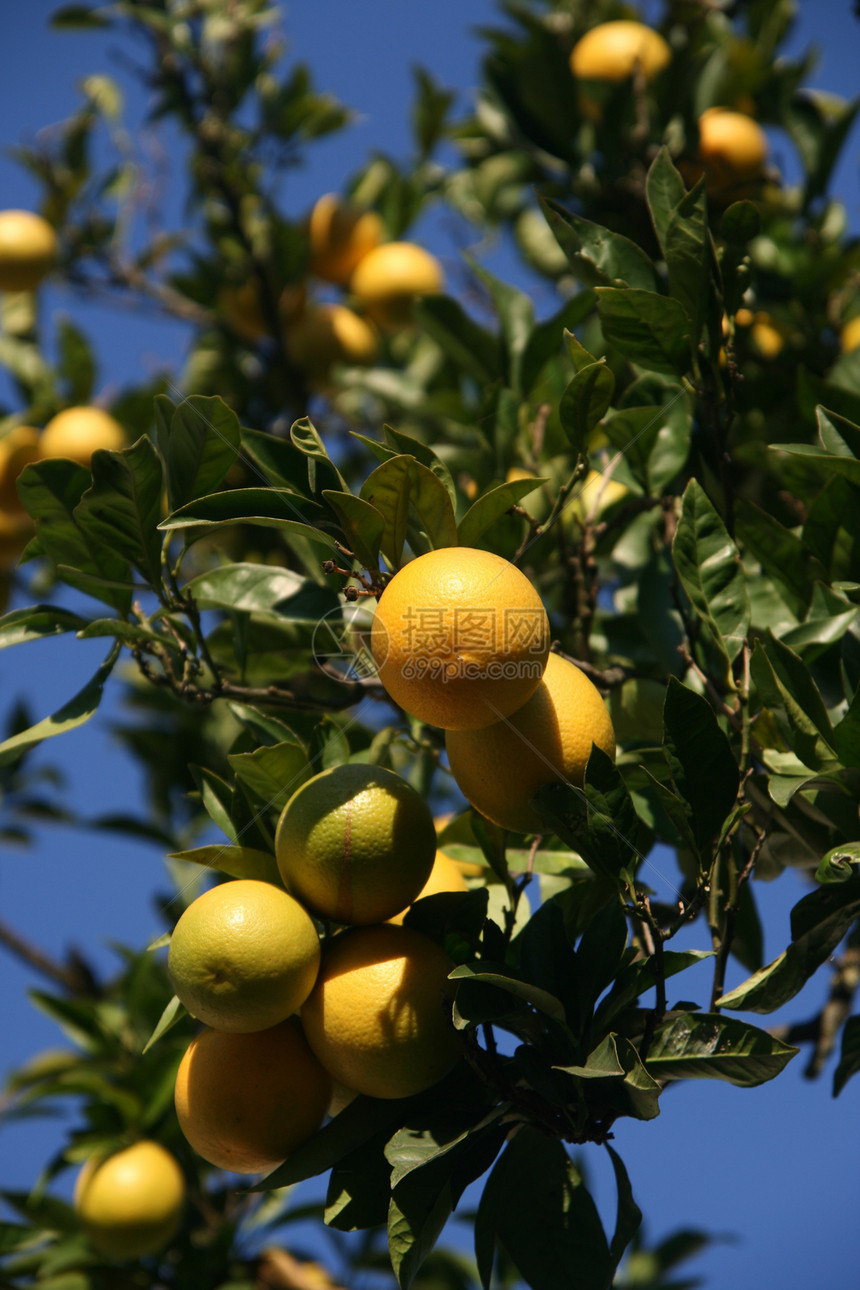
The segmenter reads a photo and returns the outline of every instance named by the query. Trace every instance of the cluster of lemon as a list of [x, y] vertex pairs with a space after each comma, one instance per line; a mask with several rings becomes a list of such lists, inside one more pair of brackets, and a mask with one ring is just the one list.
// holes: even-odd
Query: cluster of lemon
[[540, 832], [541, 822], [530, 801], [541, 786], [558, 780], [581, 785], [593, 743], [614, 757], [616, 740], [609, 715], [599, 691], [575, 664], [550, 651], [550, 626], [544, 607], [533, 585], [516, 566], [491, 551], [451, 546], [422, 555], [397, 572], [381, 594], [373, 620], [370, 643], [379, 679], [391, 698], [410, 715], [446, 730], [446, 749], [453, 778], [470, 804], [493, 823], [517, 832]]
[[[178, 920], [171, 940], [167, 967], [178, 998], [204, 1026], [186, 1050], [176, 1077], [175, 1102], [180, 1127], [194, 1150], [212, 1164], [239, 1173], [268, 1173], [317, 1130], [327, 1110], [337, 1110], [357, 1093], [386, 1098], [410, 1096], [427, 1088], [451, 1070], [460, 1053], [459, 1037], [451, 1024], [448, 975], [453, 965], [439, 945], [401, 923], [406, 908], [422, 895], [441, 889], [465, 889], [465, 880], [448, 858], [437, 854], [435, 825], [424, 799], [398, 773], [365, 763], [348, 763], [316, 774], [293, 793], [280, 816], [274, 848], [284, 888], [257, 879], [235, 879], [212, 888], [192, 902]], [[340, 929], [321, 946], [318, 926]]]
[[[419, 245], [405, 241], [386, 241], [383, 222], [375, 211], [359, 208], [335, 194], [324, 194], [313, 207], [308, 222], [311, 276], [339, 287], [352, 296], [358, 310], [342, 302], [308, 301], [305, 283], [288, 286], [279, 300], [279, 314], [287, 354], [295, 365], [306, 372], [310, 385], [323, 383], [333, 363], [365, 364], [373, 361], [379, 351], [379, 330], [395, 331], [409, 325], [415, 298], [443, 290], [443, 274], [437, 259]], [[254, 342], [269, 333], [256, 282], [223, 289], [219, 303], [235, 332]]]
[[[745, 193], [746, 186], [762, 179], [768, 151], [767, 135], [749, 113], [722, 106], [715, 106], [706, 110], [698, 119], [698, 146], [695, 158], [682, 161], [682, 172], [692, 183], [703, 173], [710, 195], [732, 199]], [[632, 20], [616, 20], [597, 25], [584, 34], [573, 48], [570, 58], [571, 71], [583, 84], [580, 100], [584, 114], [594, 121], [601, 116], [600, 104], [588, 88], [588, 82], [617, 83], [639, 74], [648, 84], [667, 68], [672, 58], [670, 46], [660, 34], [646, 25]]]

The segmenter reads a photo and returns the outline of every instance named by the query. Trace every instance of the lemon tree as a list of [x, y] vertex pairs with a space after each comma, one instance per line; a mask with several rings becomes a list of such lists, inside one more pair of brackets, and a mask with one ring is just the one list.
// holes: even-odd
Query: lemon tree
[[[0, 927], [3, 942], [52, 986], [34, 994], [68, 1037], [11, 1074], [1, 1116], [72, 1104], [30, 1195], [4, 1190], [0, 1280], [57, 1290], [311, 1283], [288, 1249], [309, 1216], [344, 1234], [345, 1283], [389, 1268], [403, 1290], [604, 1290], [668, 1285], [676, 1259], [711, 1240], [707, 1169], [695, 1227], [649, 1244], [645, 1227], [655, 1175], [626, 1165], [634, 1135], [650, 1135], [653, 1162], [664, 1162], [665, 1125], [681, 1110], [666, 1089], [681, 1081], [705, 1118], [709, 1080], [743, 1092], [777, 1079], [792, 1061], [848, 1102], [859, 1069], [860, 355], [857, 245], [833, 179], [859, 106], [806, 89], [806, 57], [791, 55], [788, 1], [736, 8], [670, 3], [652, 22], [607, 0], [508, 5], [484, 33], [482, 84], [468, 103], [415, 72], [414, 154], [407, 163], [376, 153], [303, 209], [273, 181], [277, 157], [295, 160], [348, 123], [268, 29], [290, 15], [263, 0], [64, 6], [57, 25], [131, 42], [150, 77], [153, 113], [181, 139], [189, 175], [187, 228], [132, 232], [132, 126], [108, 77], [87, 81], [86, 102], [59, 131], [18, 151], [41, 186], [36, 217], [48, 228], [39, 246], [16, 249], [11, 234], [43, 225], [0, 217], [1, 363], [12, 378], [0, 421], [0, 647], [102, 640], [102, 662], [56, 712], [7, 704], [0, 763], [4, 836], [26, 842], [46, 819], [90, 827], [67, 801], [49, 760], [87, 722], [105, 722], [102, 697], [142, 782], [148, 805], [117, 803], [107, 783], [100, 826], [151, 843], [165, 935], [150, 947], [123, 947], [111, 980], [98, 979], [84, 949], [66, 965]], [[187, 343], [169, 379], [101, 386], [84, 321], [53, 319], [42, 303], [42, 273], [64, 277], [72, 300], [98, 291], [153, 305], [187, 328]], [[68, 1199], [71, 1169], [83, 1168], [82, 1194], [144, 1142], [176, 1159], [193, 1203], [157, 1218], [158, 1241], [116, 1243]], [[442, 247], [423, 218], [434, 210], [469, 234]], [[450, 1219], [468, 1219], [470, 1252], [448, 1249]], [[486, 248], [495, 237], [512, 267], [504, 278], [489, 269]], [[738, 1166], [753, 1173], [763, 1148], [738, 1141]], [[150, 1223], [153, 1174], [141, 1173], [142, 1223]], [[787, 927], [777, 913], [801, 880]]]

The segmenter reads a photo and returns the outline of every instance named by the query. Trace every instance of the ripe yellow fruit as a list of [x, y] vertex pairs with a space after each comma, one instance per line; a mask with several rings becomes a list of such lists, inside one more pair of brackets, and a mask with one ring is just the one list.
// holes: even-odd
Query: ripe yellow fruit
[[671, 61], [671, 50], [664, 38], [657, 32], [642, 23], [628, 20], [616, 20], [597, 25], [583, 35], [573, 48], [570, 57], [571, 72], [578, 78], [616, 82], [626, 79], [639, 69], [649, 82]]
[[521, 707], [537, 687], [544, 670], [550, 643], [549, 621], [537, 591], [517, 567], [496, 554], [475, 548], [445, 547], [414, 558], [393, 576], [380, 596], [371, 629], [371, 649], [380, 681], [391, 698], [410, 714], [427, 723], [447, 729], [472, 729], [486, 726]]
[[92, 1158], [85, 1163], [77, 1178], [74, 1193], [74, 1208], [94, 1249], [111, 1258], [130, 1259], [158, 1252], [166, 1246], [180, 1226], [186, 1195], [184, 1175], [175, 1157], [157, 1142], [143, 1140], [104, 1159]]
[[294, 898], [270, 883], [248, 879], [223, 882], [194, 900], [181, 915], [174, 930], [169, 948], [168, 969], [176, 994], [192, 1015], [216, 1029], [243, 1033], [269, 1028], [298, 1010], [312, 989], [320, 964], [320, 944], [315, 925], [305, 909]]
[[460, 1037], [452, 1025], [448, 1003], [452, 990], [447, 978], [454, 965], [437, 944], [410, 928], [388, 924], [381, 926], [350, 929], [336, 936], [325, 950], [318, 982], [302, 1010], [302, 1022], [311, 1048], [335, 1080], [360, 1093], [382, 1098], [406, 1097], [430, 1087], [450, 1071], [461, 1053]]
[[361, 259], [351, 277], [349, 287], [370, 317], [384, 328], [395, 330], [409, 324], [415, 299], [423, 295], [442, 292], [444, 284], [444, 276], [438, 260], [421, 246], [407, 242], [389, 242], [381, 245], [370, 251]]
[[41, 459], [54, 458], [67, 458], [89, 468], [93, 453], [99, 449], [120, 451], [127, 446], [127, 436], [122, 426], [110, 414], [95, 406], [74, 406], [59, 412], [48, 422], [40, 438], [40, 455]]
[[449, 731], [445, 739], [451, 771], [461, 791], [474, 808], [497, 825], [518, 832], [539, 832], [542, 827], [540, 817], [529, 804], [536, 791], [545, 784], [563, 780], [581, 786], [593, 742], [614, 759], [615, 737], [610, 715], [598, 690], [577, 666], [555, 654], [550, 655], [542, 682], [530, 700], [510, 718], [478, 731]]
[[298, 1022], [292, 1018], [269, 1029], [246, 1034], [228, 1033], [206, 1028], [194, 1039], [181, 1060], [176, 1080], [175, 1105], [181, 1130], [193, 1149], [204, 1159], [219, 1168], [245, 1174], [268, 1173], [314, 1134], [322, 1121], [331, 1096], [331, 1079], [310, 1049]]
[[[468, 886], [462, 872], [455, 861], [442, 850], [437, 850], [432, 870], [424, 886], [415, 898], [416, 901], [436, 893], [468, 891]], [[387, 921], [402, 925], [408, 907]]]
[[374, 326], [347, 307], [341, 304], [323, 303], [309, 308], [286, 329], [285, 340], [287, 355], [296, 366], [308, 369], [312, 377], [324, 376], [332, 364], [339, 362], [360, 365], [372, 362], [379, 351], [379, 336]]
[[20, 210], [5, 210], [0, 213], [0, 291], [33, 291], [53, 267], [57, 253], [57, 242], [55, 230], [44, 218], [32, 212]]
[[25, 466], [39, 459], [40, 453], [39, 445], [40, 435], [37, 429], [27, 426], [17, 426], [0, 441], [0, 512], [8, 516], [25, 514], [24, 509], [19, 497], [16, 486], [18, 477]]
[[842, 352], [848, 352], [860, 346], [860, 315], [857, 315], [844, 324], [840, 333], [840, 341]]
[[319, 773], [299, 788], [286, 804], [277, 826], [275, 846], [276, 858], [285, 885], [302, 904], [321, 917], [343, 924], [370, 924], [385, 921], [408, 905], [422, 888], [432, 869], [435, 852], [435, 831], [430, 810], [421, 795], [399, 775], [387, 769], [363, 763], [348, 763]]
[[338, 194], [328, 193], [319, 198], [312, 211], [309, 220], [310, 264], [311, 272], [324, 280], [342, 285], [346, 284], [359, 262], [384, 239], [385, 229], [381, 218], [375, 211], [362, 209], [344, 201]]
[[713, 107], [706, 110], [698, 120], [699, 140], [697, 159], [709, 191], [718, 192], [745, 184], [762, 176], [768, 150], [767, 137], [756, 121], [745, 114], [721, 107]]

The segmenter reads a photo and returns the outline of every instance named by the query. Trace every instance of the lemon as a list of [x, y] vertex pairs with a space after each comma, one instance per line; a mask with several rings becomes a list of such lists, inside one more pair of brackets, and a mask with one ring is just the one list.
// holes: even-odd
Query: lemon
[[32, 212], [12, 209], [0, 212], [0, 291], [33, 291], [54, 266], [57, 253], [57, 243], [55, 230], [44, 218]]
[[219, 1168], [245, 1174], [268, 1173], [315, 1132], [323, 1118], [331, 1096], [331, 1080], [310, 1049], [297, 1021], [293, 1017], [272, 1028], [245, 1034], [228, 1033], [206, 1028], [193, 1040], [183, 1057], [176, 1078], [175, 1105], [181, 1130], [193, 1149], [204, 1159]]
[[725, 189], [734, 188], [761, 177], [768, 153], [768, 142], [765, 133], [755, 120], [743, 113], [722, 107], [711, 107], [701, 115], [698, 122], [699, 140], [697, 159], [709, 191], [718, 193]]
[[311, 1049], [336, 1081], [357, 1092], [380, 1098], [408, 1097], [429, 1087], [450, 1071], [461, 1053], [460, 1038], [450, 1020], [451, 984], [446, 980], [453, 965], [443, 950], [432, 941], [410, 928], [389, 924], [383, 926], [352, 928], [336, 936], [325, 949], [318, 982], [302, 1009], [302, 1022]]
[[[460, 892], [468, 890], [468, 885], [460, 868], [455, 861], [442, 850], [437, 850], [432, 870], [426, 883], [414, 900], [419, 900], [430, 895], [447, 892]], [[387, 921], [402, 925], [407, 910], [405, 909]]]
[[323, 377], [333, 363], [338, 362], [360, 365], [372, 362], [379, 350], [379, 336], [374, 326], [346, 306], [338, 304], [323, 303], [306, 308], [286, 331], [285, 342], [288, 356], [296, 366], [307, 368], [313, 378]]
[[186, 1189], [183, 1173], [175, 1157], [157, 1142], [143, 1140], [104, 1159], [92, 1158], [85, 1163], [77, 1178], [74, 1193], [74, 1208], [94, 1248], [110, 1258], [130, 1259], [158, 1252], [166, 1246], [179, 1228], [185, 1203]]
[[843, 352], [848, 352], [860, 346], [860, 315], [857, 315], [845, 323], [842, 328], [840, 334], [840, 344]]
[[598, 690], [577, 666], [555, 654], [550, 655], [542, 682], [527, 703], [509, 718], [477, 731], [449, 731], [446, 736], [446, 747], [452, 774], [468, 802], [484, 816], [500, 826], [518, 832], [539, 832], [542, 827], [540, 817], [528, 803], [540, 786], [562, 780], [581, 786], [593, 742], [611, 757], [615, 756], [615, 737], [609, 713]]
[[507, 560], [488, 551], [462, 547], [444, 547], [413, 559], [394, 575], [379, 598], [371, 630], [371, 648], [379, 679], [391, 698], [412, 716], [443, 729], [470, 729], [488, 725], [520, 707], [539, 686], [550, 645], [549, 623], [539, 595], [524, 574]]
[[29, 426], [17, 426], [0, 441], [0, 511], [6, 515], [20, 515], [25, 513], [17, 491], [17, 479], [24, 467], [39, 459], [40, 452], [39, 447], [40, 436], [38, 430]]
[[192, 1015], [216, 1029], [246, 1033], [271, 1027], [298, 1010], [312, 988], [319, 968], [320, 946], [317, 931], [308, 913], [293, 897], [269, 883], [248, 878], [221, 883], [194, 900], [182, 914], [175, 927], [169, 948], [168, 969], [176, 994]]
[[671, 61], [671, 51], [666, 41], [659, 33], [639, 22], [628, 20], [616, 20], [597, 25], [584, 34], [575, 45], [570, 56], [571, 71], [579, 78], [617, 82], [632, 76], [638, 68], [649, 82]]
[[98, 448], [118, 452], [127, 446], [127, 438], [123, 427], [108, 413], [99, 408], [91, 406], [76, 406], [65, 409], [52, 418], [45, 427], [40, 439], [40, 458], [69, 458], [88, 468], [93, 454]]
[[444, 277], [440, 264], [433, 255], [418, 245], [408, 242], [389, 242], [370, 250], [358, 263], [350, 279], [349, 287], [369, 316], [384, 329], [395, 330], [411, 323], [414, 300], [422, 295], [442, 292], [444, 284]]
[[385, 231], [381, 218], [376, 212], [361, 209], [345, 201], [336, 194], [328, 193], [319, 198], [310, 215], [308, 230], [311, 258], [310, 264], [311, 272], [324, 280], [343, 285], [347, 282], [360, 261], [383, 240]]
[[287, 889], [313, 913], [338, 923], [363, 924], [382, 922], [407, 906], [418, 894], [432, 870], [435, 852], [435, 832], [430, 811], [422, 797], [400, 776], [390, 770], [361, 763], [352, 763], [325, 770], [301, 786], [286, 804], [277, 827], [275, 849], [279, 869]]

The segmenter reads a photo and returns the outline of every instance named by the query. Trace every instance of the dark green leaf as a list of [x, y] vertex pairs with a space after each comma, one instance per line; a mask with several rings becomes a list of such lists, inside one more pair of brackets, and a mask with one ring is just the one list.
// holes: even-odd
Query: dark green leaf
[[612, 1263], [609, 1248], [596, 1207], [561, 1142], [530, 1126], [521, 1126], [495, 1166], [480, 1206], [484, 1208], [488, 1192], [490, 1199], [479, 1220], [482, 1251], [478, 1258], [485, 1276], [491, 1234], [502, 1244], [531, 1290], [606, 1290], [610, 1280]]
[[751, 658], [751, 673], [760, 701], [776, 712], [783, 714], [793, 750], [804, 764], [815, 770], [823, 769], [828, 760], [832, 760], [835, 736], [825, 704], [809, 670], [800, 658], [777, 638], [769, 634], [768, 642], [757, 641]]
[[610, 368], [601, 360], [583, 368], [572, 378], [563, 395], [559, 407], [559, 415], [562, 426], [575, 452], [586, 452], [588, 437], [591, 431], [603, 417], [611, 402], [615, 386], [615, 378]]
[[683, 376], [690, 367], [690, 325], [683, 307], [678, 301], [652, 292], [629, 288], [597, 287], [598, 312], [602, 330], [607, 343], [618, 349], [629, 361], [649, 370]]
[[734, 807], [739, 785], [739, 775], [736, 760], [727, 737], [721, 728], [709, 701], [684, 685], [674, 677], [670, 677], [664, 705], [664, 751], [675, 786], [682, 797], [690, 805], [694, 835], [699, 853], [708, 854], [726, 818]]
[[323, 490], [322, 495], [335, 512], [343, 528], [346, 544], [358, 559], [364, 568], [374, 570], [378, 568], [379, 552], [385, 525], [384, 516], [370, 503], [360, 497], [350, 493], [342, 493], [331, 490]]
[[307, 458], [309, 487], [312, 493], [316, 493], [323, 487], [334, 487], [339, 490], [348, 491], [348, 486], [330, 458], [321, 437], [309, 419], [305, 417], [295, 422], [291, 427], [290, 436], [292, 442]]
[[295, 535], [323, 548], [330, 555], [337, 553], [334, 536], [306, 522], [304, 514], [313, 504], [286, 490], [251, 488], [217, 493], [188, 504], [162, 521], [158, 527], [167, 531], [200, 527], [202, 531], [194, 536], [204, 536], [206, 530], [216, 526], [239, 523], [279, 529], [286, 537]]
[[701, 332], [703, 315], [707, 301], [709, 252], [706, 204], [704, 182], [700, 181], [691, 192], [687, 193], [682, 178], [674, 166], [667, 148], [662, 147], [650, 168], [646, 182], [648, 204], [667, 267], [671, 295], [681, 303], [690, 322], [692, 339], [697, 340]]
[[522, 362], [527, 345], [534, 330], [534, 310], [530, 297], [522, 291], [496, 277], [475, 261], [470, 261], [473, 270], [488, 289], [500, 322], [506, 362], [506, 385], [517, 394], [522, 394]]
[[66, 392], [70, 404], [80, 406], [89, 404], [96, 376], [95, 364], [91, 348], [84, 334], [67, 319], [63, 318], [59, 320], [58, 332], [59, 354], [59, 372], [66, 386]]
[[53, 605], [37, 605], [10, 611], [0, 619], [0, 649], [23, 643], [72, 631], [78, 632], [87, 627], [89, 621], [72, 612]]
[[606, 1149], [610, 1157], [615, 1175], [617, 1194], [616, 1226], [610, 1247], [613, 1274], [617, 1268], [625, 1251], [641, 1225], [642, 1213], [634, 1199], [632, 1189], [625, 1165], [613, 1148], [606, 1143]]
[[253, 879], [268, 882], [277, 886], [283, 886], [275, 859], [270, 853], [243, 846], [211, 844], [168, 854], [168, 858], [200, 864], [237, 879]]
[[161, 513], [163, 482], [162, 465], [151, 440], [144, 435], [131, 447], [120, 452], [96, 451], [92, 459], [92, 485], [83, 495], [75, 511], [75, 517], [82, 528], [110, 549], [117, 552], [139, 570], [151, 587], [159, 587], [161, 582], [161, 539], [157, 529]]
[[565, 1018], [564, 1009], [559, 999], [529, 982], [498, 972], [477, 970], [469, 965], [464, 964], [454, 969], [450, 975], [450, 979], [456, 981], [467, 980], [491, 985], [534, 1007], [558, 1023], [564, 1024]]
[[383, 462], [367, 477], [361, 488], [360, 497], [373, 506], [383, 517], [384, 525], [380, 543], [380, 550], [395, 568], [400, 564], [406, 539], [409, 514], [410, 488], [410, 466], [415, 459], [402, 453]]
[[668, 1019], [655, 1030], [648, 1056], [647, 1069], [658, 1079], [715, 1078], [743, 1087], [754, 1087], [776, 1077], [799, 1050], [745, 1022], [725, 1017], [718, 1013], [685, 1013]]
[[103, 28], [110, 25], [109, 20], [97, 10], [82, 4], [70, 4], [62, 6], [51, 15], [50, 22], [51, 26], [58, 29], [84, 29]]
[[476, 499], [459, 523], [458, 528], [459, 544], [465, 547], [475, 546], [486, 531], [524, 497], [548, 481], [542, 477], [531, 479], [515, 480], [508, 483], [497, 485]]
[[804, 541], [797, 534], [783, 526], [773, 515], [746, 499], [739, 498], [736, 509], [736, 530], [738, 539], [747, 551], [761, 564], [763, 571], [772, 581], [776, 590], [794, 616], [801, 621], [806, 617], [816, 580], [827, 580], [826, 571]]
[[[502, 377], [503, 369], [501, 348], [497, 338], [474, 322], [457, 301], [446, 295], [438, 294], [421, 299], [415, 306], [416, 321], [436, 342], [444, 353], [458, 368], [472, 377], [482, 385], [488, 385]], [[400, 446], [399, 451], [413, 451]]]
[[588, 286], [624, 285], [650, 292], [658, 290], [658, 279], [652, 262], [642, 249], [629, 239], [565, 210], [555, 202], [539, 197], [541, 207], [559, 244], [567, 255], [575, 272]]
[[[132, 601], [131, 577], [127, 562], [110, 546], [106, 547], [96, 535], [79, 524], [75, 514], [76, 508], [91, 482], [91, 475], [85, 468], [71, 461], [57, 458], [26, 466], [18, 478], [18, 491], [27, 510], [34, 517], [37, 537], [43, 552], [58, 565], [62, 564], [71, 570], [64, 575], [65, 581], [94, 595], [122, 613], [127, 613]], [[84, 586], [78, 572], [86, 581]]]
[[193, 579], [185, 588], [201, 609], [224, 609], [234, 612], [263, 614], [296, 622], [315, 624], [328, 613], [337, 608], [339, 603], [335, 593], [289, 569], [260, 564], [235, 563], [218, 567]]
[[391, 1131], [403, 1122], [404, 1104], [402, 1100], [395, 1101], [358, 1096], [303, 1145], [293, 1152], [286, 1162], [250, 1190], [267, 1190], [288, 1186], [326, 1172], [349, 1154], [369, 1141], [378, 1132]]
[[338, 1231], [351, 1231], [381, 1226], [387, 1223], [390, 1201], [390, 1166], [385, 1158], [384, 1147], [388, 1137], [388, 1130], [384, 1130], [338, 1160], [331, 1170], [326, 1197], [325, 1223]]
[[833, 1083], [833, 1097], [838, 1096], [849, 1079], [860, 1071], [860, 1016], [853, 1016], [846, 1021], [843, 1031], [839, 1062], [834, 1072]]
[[120, 648], [116, 643], [107, 657], [90, 681], [67, 703], [50, 716], [28, 729], [20, 732], [0, 743], [0, 766], [18, 760], [22, 755], [48, 738], [65, 733], [80, 726], [90, 719], [98, 708], [102, 697], [104, 686], [119, 656]]
[[738, 247], [743, 247], [759, 234], [761, 227], [761, 216], [758, 209], [752, 201], [740, 200], [731, 204], [723, 213], [720, 223], [720, 236], [726, 241]]
[[715, 642], [728, 660], [733, 661], [741, 651], [749, 629], [750, 608], [745, 575], [737, 549], [719, 515], [701, 485], [693, 478], [685, 490], [672, 550], [674, 562], [685, 591], [696, 613], [708, 626]]
[[240, 428], [238, 416], [219, 398], [194, 395], [182, 401], [173, 413], [166, 450], [167, 484], [170, 509], [174, 510], [212, 492], [220, 483], [237, 458], [240, 446]]
[[408, 1290], [426, 1257], [430, 1253], [453, 1209], [450, 1184], [444, 1183], [428, 1193], [428, 1189], [407, 1184], [391, 1197], [388, 1216], [388, 1246], [392, 1267], [401, 1290]]

